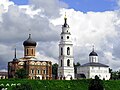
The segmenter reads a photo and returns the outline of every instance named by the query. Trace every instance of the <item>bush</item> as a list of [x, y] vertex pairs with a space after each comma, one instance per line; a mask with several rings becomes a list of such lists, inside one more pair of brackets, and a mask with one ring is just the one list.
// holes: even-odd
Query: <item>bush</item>
[[11, 90], [34, 90], [32, 86], [33, 85], [29, 83], [26, 83], [22, 84], [18, 86], [13, 87], [13, 89]]
[[88, 90], [104, 90], [103, 85], [102, 79], [101, 81], [98, 76], [95, 76], [95, 79], [93, 79], [90, 81]]

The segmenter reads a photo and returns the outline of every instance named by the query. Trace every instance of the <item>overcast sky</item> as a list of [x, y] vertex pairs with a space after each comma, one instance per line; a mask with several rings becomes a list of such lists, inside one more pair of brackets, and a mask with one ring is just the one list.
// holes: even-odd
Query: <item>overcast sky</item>
[[54, 63], [57, 63], [59, 54], [58, 53], [58, 46], [60, 38], [61, 28], [61, 26], [64, 22], [64, 16], [65, 12], [66, 12], [68, 20], [68, 24], [69, 24], [74, 46], [74, 60], [75, 62], [79, 62], [82, 64], [86, 63], [90, 60], [88, 60], [89, 56], [88, 56], [92, 49], [92, 45], [96, 46], [95, 47], [95, 50], [97, 53], [99, 57], [99, 62], [108, 65], [114, 70], [119, 70], [120, 68], [120, 8], [119, 10], [120, 1], [118, 0], [100, 0], [98, 3], [98, 0], [75, 0], [73, 3], [73, 0], [9, 0], [0, 0], [0, 62], [0, 70], [4, 70], [7, 69], [7, 62], [12, 60], [14, 56], [14, 49], [16, 45], [17, 51], [17, 58], [23, 57], [23, 41], [27, 39], [28, 38], [28, 34], [31, 33], [32, 34], [32, 38], [38, 43], [36, 49], [37, 50], [36, 57], [40, 60], [50, 60]]

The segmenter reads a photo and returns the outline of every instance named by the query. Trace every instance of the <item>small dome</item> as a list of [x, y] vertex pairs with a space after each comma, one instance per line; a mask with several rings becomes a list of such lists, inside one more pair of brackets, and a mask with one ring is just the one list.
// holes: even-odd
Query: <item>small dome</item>
[[98, 56], [96, 52], [92, 51], [89, 55], [90, 56]]
[[31, 35], [32, 34], [29, 34], [29, 38], [23, 42], [23, 45], [26, 46], [36, 46], [38, 44], [36, 42], [32, 40]]

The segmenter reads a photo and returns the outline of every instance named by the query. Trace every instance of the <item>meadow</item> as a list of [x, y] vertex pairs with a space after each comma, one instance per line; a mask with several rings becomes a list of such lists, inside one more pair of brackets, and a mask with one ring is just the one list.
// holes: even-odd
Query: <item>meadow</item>
[[[81, 80], [36, 80], [20, 79], [11, 79], [7, 80], [7, 79], [5, 80], [0, 80], [0, 87], [3, 88], [8, 88], [5, 90], [23, 90], [23, 87], [27, 89], [24, 90], [88, 90], [88, 88], [90, 80], [83, 79]], [[107, 81], [103, 81], [104, 86], [105, 90], [120, 90], [120, 80], [111, 80]]]

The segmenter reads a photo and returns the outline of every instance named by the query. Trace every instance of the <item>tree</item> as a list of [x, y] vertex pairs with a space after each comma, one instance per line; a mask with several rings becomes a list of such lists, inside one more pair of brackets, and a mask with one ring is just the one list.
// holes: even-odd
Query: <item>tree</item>
[[104, 90], [103, 85], [102, 79], [101, 81], [97, 75], [96, 74], [95, 79], [92, 79], [89, 84], [88, 90]]
[[74, 62], [74, 71], [76, 75], [77, 73], [77, 67], [81, 65], [80, 64], [78, 61], [76, 64]]
[[58, 74], [58, 64], [56, 63], [52, 65], [52, 74], [55, 75], [55, 79], [57, 79], [58, 75], [57, 72]]
[[15, 74], [16, 78], [21, 78], [19, 79], [27, 78], [28, 75], [25, 69], [23, 68], [18, 70], [17, 70]]

